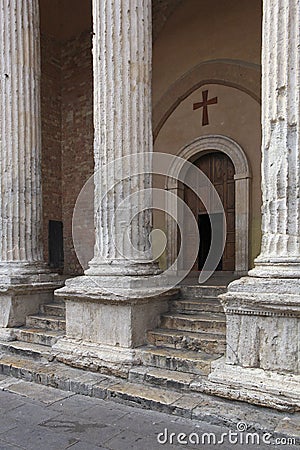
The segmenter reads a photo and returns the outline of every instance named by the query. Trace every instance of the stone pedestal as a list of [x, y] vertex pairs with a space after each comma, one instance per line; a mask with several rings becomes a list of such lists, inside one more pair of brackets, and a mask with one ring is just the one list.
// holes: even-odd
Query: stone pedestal
[[43, 260], [41, 233], [42, 207], [41, 172], [40, 78], [39, 16], [38, 0], [29, 1], [23, 0], [3, 0], [0, 7], [0, 46], [1, 50], [0, 61], [1, 70], [0, 85], [0, 137], [1, 141], [0, 174], [1, 185], [0, 208], [0, 327], [10, 327], [24, 325], [26, 315], [38, 312], [40, 303], [52, 301], [54, 289], [62, 284], [56, 275], [50, 273]]
[[120, 290], [120, 295], [111, 293], [97, 285], [97, 277], [90, 277], [86, 276], [67, 281], [65, 287], [56, 291], [56, 295], [65, 300], [66, 306], [66, 337], [58, 341], [52, 349], [60, 353], [56, 358], [65, 363], [123, 377], [127, 377], [129, 369], [134, 365], [140, 364], [139, 358], [134, 349], [146, 343], [147, 330], [159, 327], [160, 316], [168, 310], [168, 301], [178, 290], [171, 290], [163, 294], [159, 288], [156, 294], [154, 288], [148, 291], [144, 289]]
[[[290, 395], [299, 394], [300, 352], [300, 341], [299, 337], [300, 321], [300, 200], [300, 146], [299, 142], [300, 128], [300, 75], [299, 71], [300, 57], [300, 4], [298, 0], [264, 0], [263, 42], [262, 61], [263, 77], [262, 94], [262, 169], [263, 215], [261, 255], [255, 260], [255, 268], [249, 272], [249, 276], [229, 284], [227, 293], [221, 296], [227, 319], [227, 341], [226, 364], [220, 364], [211, 376], [211, 380], [225, 383], [230, 372], [230, 382], [239, 387], [243, 382], [243, 367], [249, 388], [249, 368], [259, 370], [251, 372], [254, 390], [265, 393], [274, 389], [274, 383], [268, 386], [268, 376], [262, 377], [262, 373], [275, 373], [286, 374], [286, 381], [293, 379], [294, 383], [287, 384], [291, 390]], [[277, 385], [279, 397], [281, 392], [282, 376]]]
[[[150, 240], [152, 220], [151, 169], [152, 136], [151, 115], [151, 63], [152, 43], [151, 0], [123, 0], [119, 2], [112, 0], [93, 0], [93, 24], [94, 30], [93, 47], [94, 93], [94, 157], [95, 163], [94, 186], [95, 244], [94, 255], [84, 276], [66, 282], [65, 287], [56, 291], [56, 295], [66, 300], [67, 337], [56, 344], [55, 348], [60, 351], [60, 358], [71, 364], [95, 367], [99, 370], [126, 374], [130, 365], [136, 363], [134, 348], [145, 343], [147, 330], [158, 325], [160, 316], [168, 307], [167, 300], [173, 292], [166, 294], [159, 287], [162, 282], [158, 265], [152, 258]], [[157, 280], [157, 289], [153, 280]]]

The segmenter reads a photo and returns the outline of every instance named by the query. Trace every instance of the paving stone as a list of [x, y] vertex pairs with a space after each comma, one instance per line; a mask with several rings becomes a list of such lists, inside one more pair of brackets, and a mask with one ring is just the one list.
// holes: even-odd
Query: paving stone
[[30, 398], [36, 400], [40, 401], [46, 404], [51, 404], [58, 401], [71, 396], [75, 393], [62, 391], [61, 390], [49, 387], [45, 390], [43, 386], [37, 384], [21, 381], [13, 384], [8, 388], [10, 392], [18, 393], [19, 394]]
[[32, 403], [26, 402], [26, 403], [12, 410], [6, 412], [6, 416], [11, 422], [17, 422], [17, 426], [21, 423], [24, 425], [37, 425], [49, 419], [59, 415], [57, 411], [50, 410], [49, 408], [45, 408], [45, 404], [41, 402], [39, 404], [36, 402]]
[[[140, 450], [144, 448], [146, 449], [157, 450], [168, 449], [176, 450], [180, 447], [171, 445], [162, 445], [157, 442], [156, 436], [150, 437], [148, 436], [146, 437], [140, 434], [139, 435], [131, 431], [126, 430], [119, 434], [119, 435], [108, 441], [105, 444], [109, 449], [114, 450], [121, 450], [119, 449], [126, 450], [128, 449], [133, 450]], [[183, 449], [182, 445], [180, 448]]]
[[0, 450], [11, 450], [24, 449], [25, 447], [18, 446], [13, 444], [10, 444], [0, 439]]
[[83, 415], [79, 417], [72, 415], [64, 414], [56, 418], [51, 419], [38, 426], [47, 433], [50, 431], [54, 434], [57, 434], [66, 441], [71, 439], [77, 442], [82, 440], [93, 445], [102, 445], [108, 440], [118, 435], [123, 430], [119, 430], [118, 427], [108, 425], [103, 422], [103, 417], [94, 417], [93, 419], [87, 418]]
[[[43, 403], [37, 400], [6, 391], [0, 391], [0, 404], [8, 404], [8, 400], [17, 398], [21, 401], [15, 415], [13, 410], [2, 417], [3, 433], [0, 432], [0, 449], [13, 448], [20, 446], [26, 450], [45, 449], [57, 450], [69, 448], [92, 450], [98, 448], [113, 450], [139, 449], [182, 448], [192, 449], [201, 447], [188, 445], [166, 444], [156, 446], [157, 435], [167, 429], [169, 433], [184, 433], [188, 435], [192, 433], [214, 432], [219, 437], [222, 432], [229, 431], [228, 427], [209, 423], [207, 418], [203, 421], [188, 419], [151, 410], [143, 409], [114, 402], [108, 399], [104, 400], [81, 396], [77, 394], [51, 404]], [[241, 403], [224, 400], [217, 401], [204, 393], [201, 397], [201, 405], [194, 410], [202, 409], [202, 418], [210, 412], [214, 420], [224, 418], [230, 423], [232, 431], [236, 431], [236, 424], [233, 419], [244, 420], [249, 426], [250, 431], [254, 431], [251, 421], [254, 417], [260, 423], [260, 430], [264, 430], [264, 425], [269, 424], [271, 434], [280, 421], [284, 420], [292, 428], [297, 422], [299, 415], [284, 415], [278, 412]], [[178, 408], [193, 407], [198, 395], [184, 394], [169, 406]], [[52, 393], [54, 388], [38, 385], [44, 392], [44, 398], [49, 397], [48, 391]], [[153, 389], [155, 389], [157, 395], [160, 390], [153, 387], [146, 396], [144, 392], [140, 396], [153, 400]], [[257, 450], [271, 447], [251, 445], [251, 449]], [[232, 450], [232, 446], [224, 443], [221, 448], [227, 450]], [[7, 420], [13, 428], [6, 430]], [[235, 445], [235, 449], [242, 450], [243, 446]], [[279, 450], [289, 447], [275, 446]], [[200, 446], [205, 449], [212, 446]]]
[[2, 433], [6, 433], [7, 431], [16, 427], [16, 423], [3, 411], [1, 411], [0, 429], [0, 439]]
[[[92, 399], [91, 403], [90, 408], [84, 410], [84, 411], [80, 412], [80, 418], [81, 417], [88, 422], [89, 421], [101, 420], [103, 424], [108, 425], [115, 425], [122, 418], [129, 413], [128, 407], [114, 403], [112, 404], [105, 401], [98, 400], [98, 402], [95, 402], [96, 399]], [[75, 415], [79, 413], [74, 412]]]
[[81, 414], [90, 409], [96, 406], [100, 400], [98, 399], [88, 397], [84, 397], [81, 395], [77, 394], [70, 397], [59, 400], [49, 406], [49, 409], [58, 413], [75, 414], [79, 413]]
[[121, 428], [132, 431], [132, 432], [146, 436], [151, 436], [156, 435], [161, 432], [163, 428], [167, 425], [173, 432], [177, 427], [176, 417], [169, 416], [163, 413], [159, 413], [152, 411], [145, 411], [151, 414], [142, 414], [145, 412], [143, 411], [136, 412], [134, 408], [133, 411], [118, 420], [117, 425]]
[[286, 417], [279, 421], [278, 425], [275, 429], [276, 432], [286, 434], [284, 435], [295, 436], [299, 438], [300, 438], [300, 418], [298, 415], [298, 419], [294, 418]]
[[71, 450], [108, 450], [110, 449], [100, 446], [94, 444], [93, 446], [91, 443], [82, 441], [80, 441], [71, 446], [67, 448]]
[[79, 441], [71, 435], [72, 434], [67, 435], [57, 431], [49, 431], [44, 428], [39, 426], [33, 427], [25, 427], [22, 423], [19, 426], [5, 433], [5, 441], [12, 445], [23, 447], [27, 450], [58, 450], [68, 448], [72, 444]]
[[12, 393], [5, 391], [0, 391], [0, 413], [3, 417], [4, 413], [24, 405], [24, 398], [21, 397], [13, 393]]

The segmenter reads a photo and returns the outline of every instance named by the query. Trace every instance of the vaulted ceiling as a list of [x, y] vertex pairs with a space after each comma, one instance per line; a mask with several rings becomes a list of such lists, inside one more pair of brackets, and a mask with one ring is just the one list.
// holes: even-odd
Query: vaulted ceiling
[[[62, 41], [67, 40], [77, 35], [82, 32], [92, 28], [92, 18], [91, 20], [92, 10], [91, 8], [92, 0], [40, 0], [41, 22], [41, 29], [44, 34], [53, 36]], [[153, 20], [153, 40], [155, 40], [164, 26], [167, 20], [177, 7], [183, 0], [152, 0]]]

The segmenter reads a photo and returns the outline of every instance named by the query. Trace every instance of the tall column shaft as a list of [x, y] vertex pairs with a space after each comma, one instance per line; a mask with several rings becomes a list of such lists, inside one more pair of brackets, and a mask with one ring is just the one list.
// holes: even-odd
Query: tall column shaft
[[[226, 293], [221, 296], [227, 319], [226, 328], [227, 341], [226, 364], [218, 367], [211, 376], [212, 380], [224, 382], [230, 378], [232, 385], [243, 386], [258, 392], [255, 398], [262, 398], [267, 392], [278, 395], [282, 404], [282, 387], [285, 383], [275, 375], [265, 376], [264, 371], [285, 373], [289, 373], [285, 387], [291, 398], [299, 387], [300, 363], [299, 359], [300, 287], [300, 149], [299, 141], [300, 125], [300, 0], [263, 0], [262, 84], [262, 170], [263, 216], [261, 253], [255, 262], [255, 268], [249, 272], [250, 276], [242, 278], [230, 284]], [[292, 402], [284, 398], [287, 405]], [[296, 384], [289, 385], [289, 380]]]
[[0, 65], [1, 69], [0, 86], [0, 137], [1, 141], [0, 150], [1, 154], [0, 163], [1, 194], [0, 199], [0, 270], [7, 271], [10, 266], [23, 267], [42, 262], [41, 219], [42, 196], [41, 187], [41, 139], [40, 106], [40, 49], [38, 0], [1, 0], [0, 13]]
[[[66, 337], [58, 341], [55, 347], [60, 359], [78, 367], [78, 363], [84, 367], [97, 367], [98, 371], [127, 377], [131, 367], [138, 363], [135, 348], [146, 343], [146, 331], [158, 326], [161, 314], [167, 311], [169, 298], [178, 293], [176, 289], [160, 289], [156, 274], [160, 273], [157, 265], [152, 261], [150, 244], [152, 195], [151, 190], [152, 137], [151, 122], [151, 51], [152, 47], [151, 30], [151, 0], [93, 0], [93, 18], [94, 28], [93, 51], [94, 89], [94, 148], [95, 168], [94, 181], [95, 245], [94, 256], [83, 276], [66, 281], [66, 286], [56, 291], [56, 296], [66, 301]], [[85, 218], [84, 209], [79, 208], [79, 217]], [[82, 342], [78, 348], [78, 339]]]
[[0, 181], [1, 185], [0, 208], [0, 339], [15, 339], [14, 327], [24, 325], [28, 315], [38, 313], [40, 304], [53, 301], [53, 290], [62, 284], [58, 276], [48, 270], [43, 260], [41, 232], [42, 218], [41, 159], [40, 73], [39, 9], [38, 0], [0, 0], [0, 7], [0, 169]]
[[[94, 113], [95, 207], [96, 241], [94, 257], [87, 272], [89, 274], [114, 274], [123, 270], [130, 275], [130, 267], [134, 267], [133, 271], [135, 275], [138, 266], [143, 268], [140, 274], [151, 273], [153, 269], [149, 239], [151, 228], [151, 193], [144, 190], [151, 187], [151, 159], [149, 154], [152, 150], [151, 97], [152, 28], [151, 15], [151, 0], [93, 0], [94, 38], [93, 43], [94, 93]], [[138, 171], [142, 175], [135, 175]]]
[[[263, 222], [262, 229], [263, 233], [261, 253], [256, 262], [259, 266], [272, 264], [272, 269], [259, 267], [255, 273], [259, 274], [261, 270], [277, 274], [276, 263], [278, 267], [278, 272], [287, 275], [300, 276], [300, 141], [299, 136], [300, 128], [300, 0], [264, 0], [263, 23], [262, 68], [262, 162]], [[287, 268], [286, 264], [292, 265], [291, 270]]]

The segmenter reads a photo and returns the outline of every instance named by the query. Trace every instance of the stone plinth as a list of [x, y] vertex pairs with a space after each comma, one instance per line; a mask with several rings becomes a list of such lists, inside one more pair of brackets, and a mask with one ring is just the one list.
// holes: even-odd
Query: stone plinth
[[168, 310], [168, 300], [174, 297], [178, 290], [174, 289], [164, 293], [158, 288], [155, 296], [155, 289], [127, 289], [121, 289], [119, 293], [111, 293], [97, 285], [98, 277], [83, 276], [72, 280], [67, 280], [66, 287], [56, 290], [55, 295], [65, 301], [67, 322], [66, 329], [66, 337], [58, 341], [54, 347], [59, 353], [58, 359], [69, 364], [116, 375], [127, 376], [129, 368], [140, 362], [134, 349], [146, 343], [146, 337], [147, 331], [159, 326], [160, 315]]
[[245, 277], [230, 284], [227, 293], [220, 296], [221, 301], [225, 310], [227, 321], [227, 345], [226, 360], [227, 364], [239, 365], [243, 367], [253, 367], [285, 373], [300, 374], [299, 351], [300, 351], [299, 340], [300, 310], [299, 294], [300, 290], [300, 279], [262, 279], [251, 277]]

